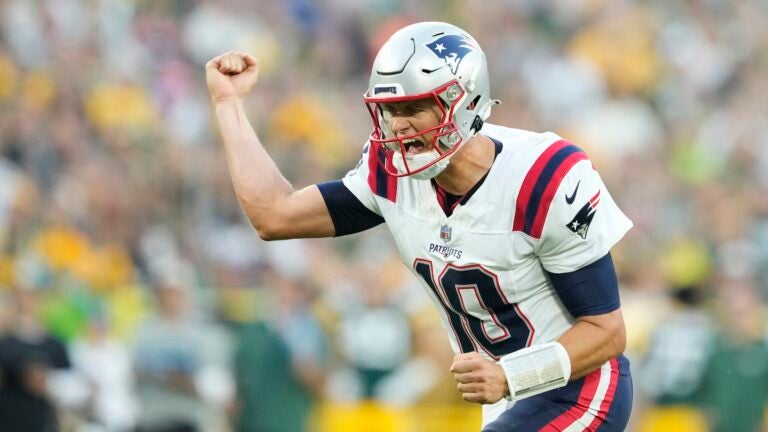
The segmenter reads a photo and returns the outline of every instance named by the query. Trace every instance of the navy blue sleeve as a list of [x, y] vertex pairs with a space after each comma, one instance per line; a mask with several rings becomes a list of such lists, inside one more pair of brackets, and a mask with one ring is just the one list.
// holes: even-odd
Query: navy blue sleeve
[[572, 272], [559, 274], [547, 272], [554, 288], [563, 304], [574, 317], [604, 314], [618, 309], [620, 305], [617, 277], [610, 252], [593, 263]]
[[341, 180], [336, 180], [317, 184], [317, 185], [328, 209], [335, 228], [335, 237], [356, 233], [363, 231], [383, 223], [384, 219], [379, 215], [370, 210], [362, 204], [358, 198], [345, 186]]

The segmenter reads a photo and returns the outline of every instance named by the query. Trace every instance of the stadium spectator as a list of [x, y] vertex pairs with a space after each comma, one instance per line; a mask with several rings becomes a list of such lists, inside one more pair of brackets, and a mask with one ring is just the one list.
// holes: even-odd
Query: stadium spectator
[[[343, 240], [297, 247], [316, 256], [294, 262], [294, 248], [277, 265], [265, 259], [271, 249], [250, 231], [232, 192], [223, 156], [216, 145], [201, 67], [209, 57], [232, 47], [257, 53], [262, 61], [259, 99], [248, 102], [269, 149], [293, 185], [302, 186], [342, 175], [359, 158], [359, 138], [369, 132], [368, 115], [359, 103], [374, 53], [394, 30], [415, 21], [439, 19], [454, 22], [484, 42], [492, 77], [521, 77], [494, 81], [493, 95], [504, 101], [493, 114], [525, 129], [555, 131], [585, 148], [635, 227], [613, 252], [620, 274], [630, 358], [638, 361], [666, 309], [671, 284], [660, 281], [671, 240], [694, 237], [711, 259], [727, 261], [729, 268], [753, 267], [757, 291], [768, 293], [768, 129], [762, 95], [768, 94], [768, 11], [763, 0], [686, 2], [620, 0], [580, 2], [429, 0], [414, 2], [383, 0], [278, 1], [208, 0], [162, 2], [107, 0], [97, 2], [4, 0], [0, 2], [0, 304], [0, 309], [13, 309], [12, 289], [20, 283], [41, 286], [41, 325], [71, 348], [88, 339], [91, 305], [102, 304], [111, 339], [131, 347], [139, 327], [156, 309], [150, 275], [166, 255], [142, 252], [160, 226], [200, 276], [200, 300], [190, 307], [205, 319], [220, 319], [222, 299], [233, 286], [251, 292], [265, 267], [300, 268], [327, 293], [335, 291], [350, 257], [376, 257], [374, 263], [399, 259], [385, 229]], [[416, 333], [409, 363], [429, 349], [431, 361], [441, 369], [450, 364], [443, 336], [421, 337]], [[654, 415], [655, 399], [638, 385], [635, 421]], [[443, 381], [426, 399], [452, 404], [457, 398]], [[419, 327], [440, 326], [435, 316], [421, 314]], [[225, 385], [218, 392], [205, 406], [220, 406]], [[314, 306], [306, 312], [325, 325]], [[292, 122], [294, 108], [307, 116]], [[419, 411], [425, 423], [429, 416], [450, 416]], [[424, 295], [412, 287], [402, 295]], [[71, 410], [62, 419], [73, 421]]]
[[243, 432], [272, 431], [276, 432], [305, 431], [310, 430], [312, 410], [323, 397], [328, 350], [326, 339], [319, 324], [310, 312], [311, 291], [305, 282], [274, 272], [264, 279], [265, 301], [260, 320], [242, 326], [238, 331], [234, 361], [238, 392], [236, 404], [235, 431]]

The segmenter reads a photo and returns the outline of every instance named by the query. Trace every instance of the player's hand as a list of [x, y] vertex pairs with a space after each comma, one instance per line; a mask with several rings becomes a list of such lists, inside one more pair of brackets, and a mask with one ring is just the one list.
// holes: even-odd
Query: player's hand
[[243, 98], [250, 90], [257, 81], [259, 68], [258, 60], [252, 56], [246, 53], [235, 51], [229, 51], [210, 60], [206, 65], [206, 79], [210, 95], [213, 103], [221, 102], [234, 99]]
[[457, 388], [465, 401], [484, 404], [495, 403], [509, 394], [508, 384], [503, 369], [497, 364], [487, 359], [478, 353], [471, 352], [456, 355], [450, 369], [457, 383]]

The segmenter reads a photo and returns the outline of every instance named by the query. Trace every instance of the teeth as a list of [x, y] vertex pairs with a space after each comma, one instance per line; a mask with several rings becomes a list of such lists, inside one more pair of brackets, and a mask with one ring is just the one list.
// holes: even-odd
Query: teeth
[[402, 141], [406, 154], [411, 154], [418, 153], [424, 146], [424, 144], [416, 139], [408, 139]]

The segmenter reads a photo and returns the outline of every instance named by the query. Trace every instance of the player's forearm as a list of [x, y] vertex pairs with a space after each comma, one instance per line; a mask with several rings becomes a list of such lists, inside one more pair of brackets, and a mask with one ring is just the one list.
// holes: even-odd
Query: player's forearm
[[571, 361], [571, 380], [580, 378], [599, 368], [607, 361], [623, 353], [626, 345], [626, 338], [624, 325], [620, 310], [617, 310], [608, 314], [592, 317], [583, 317], [557, 341], [565, 347]]
[[274, 162], [264, 149], [246, 116], [242, 99], [232, 99], [214, 104], [215, 114], [224, 145], [228, 167], [235, 191], [239, 201], [250, 221], [261, 234], [275, 218], [276, 204], [293, 192], [293, 188], [282, 175]]

